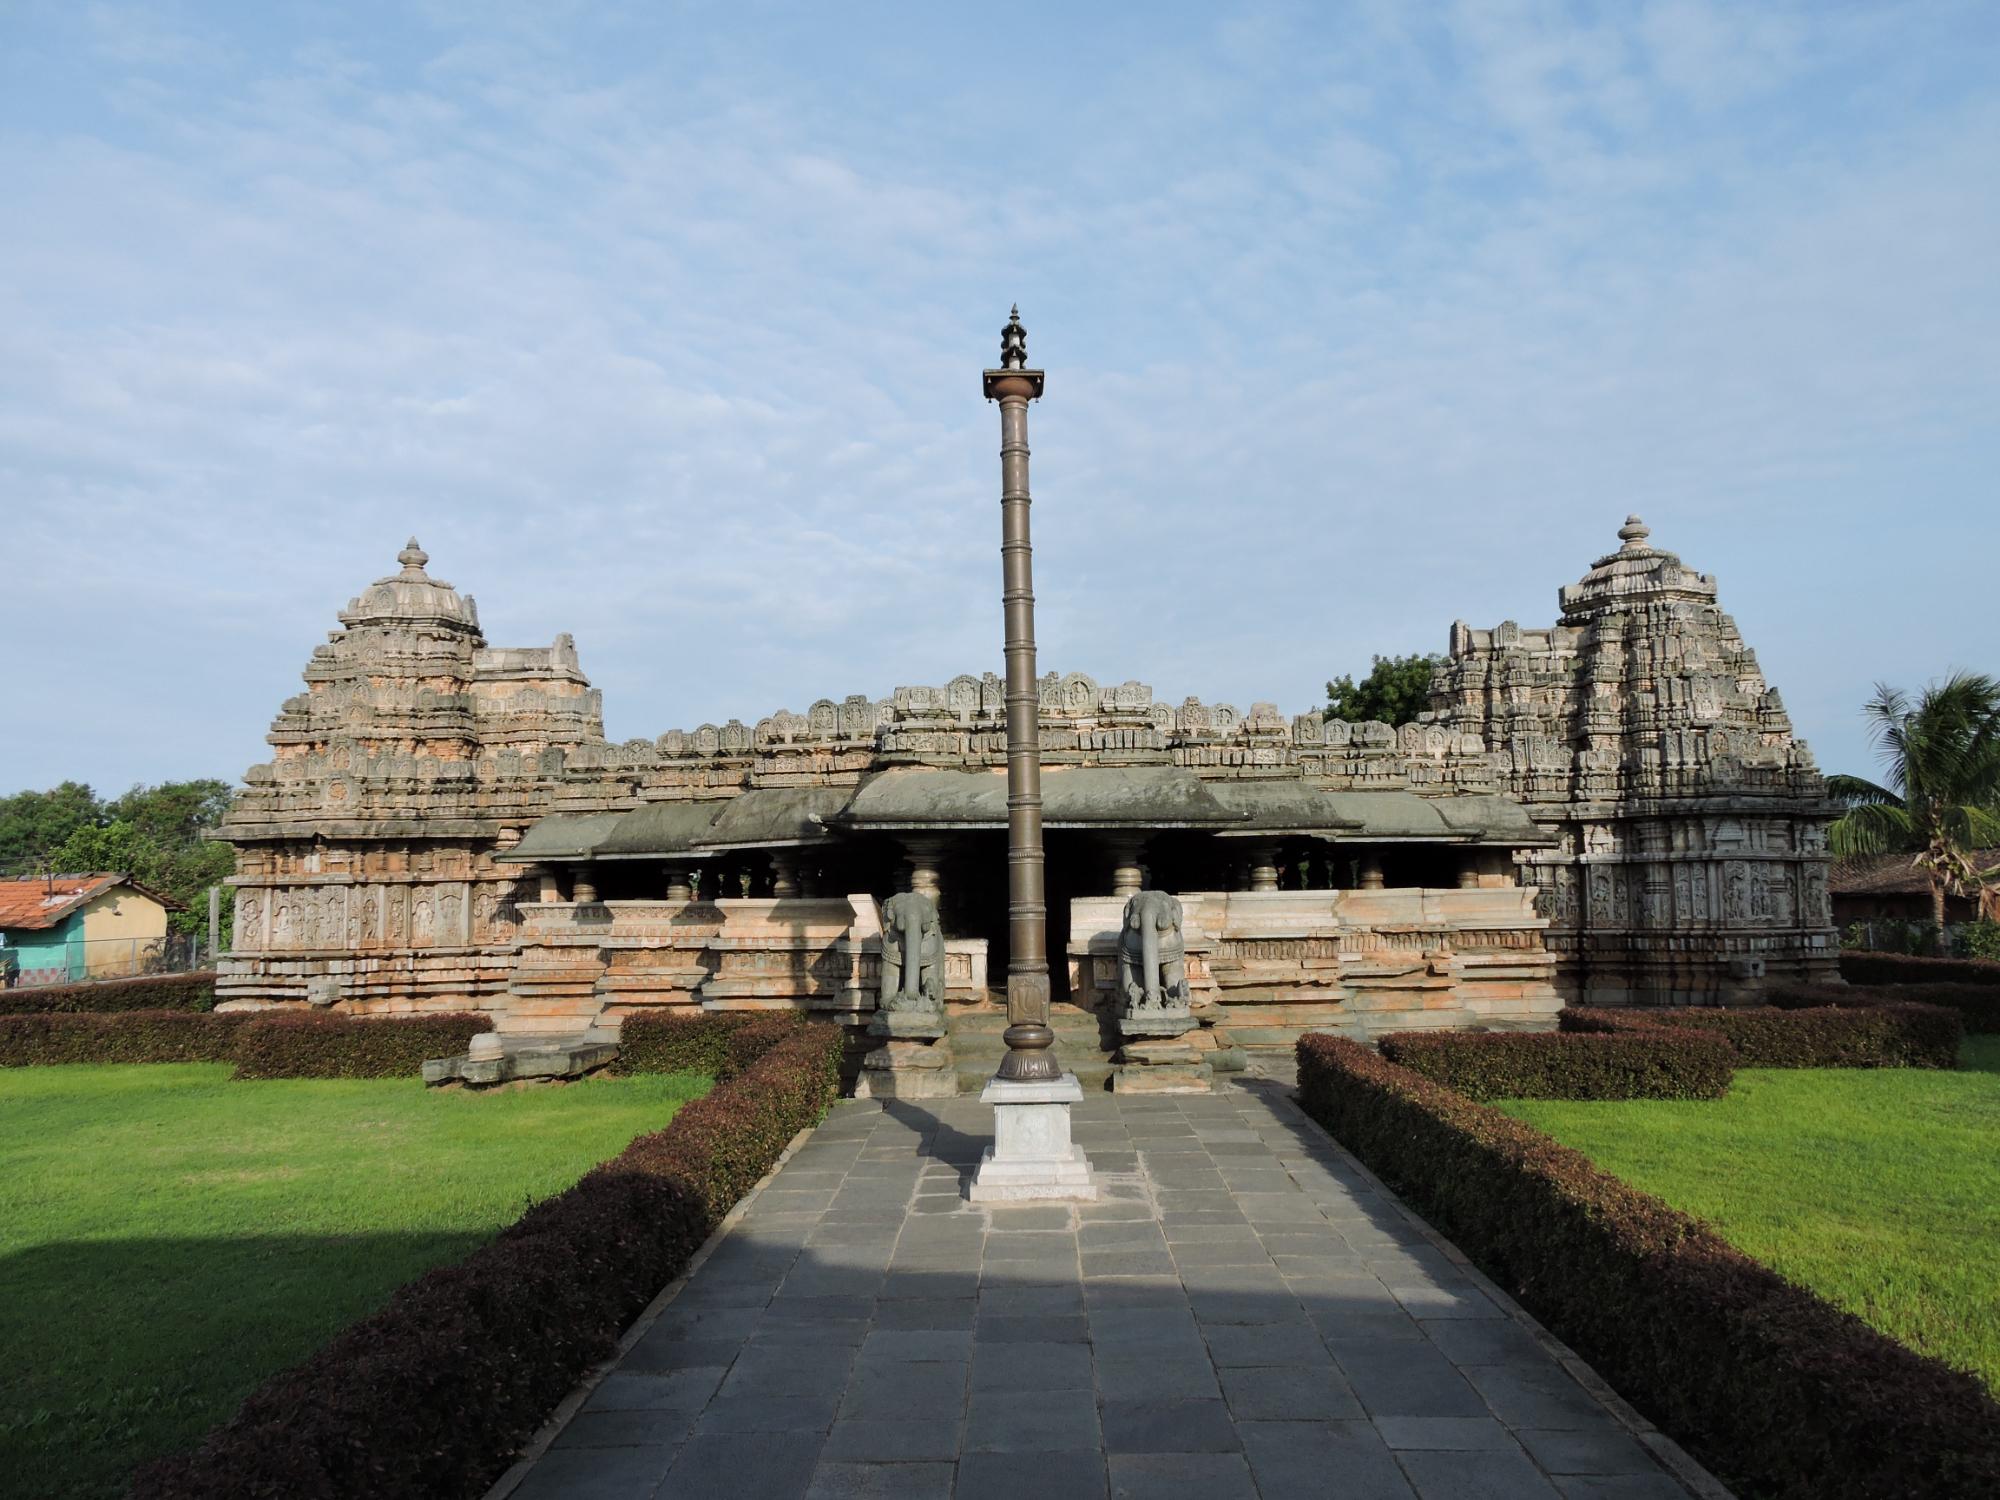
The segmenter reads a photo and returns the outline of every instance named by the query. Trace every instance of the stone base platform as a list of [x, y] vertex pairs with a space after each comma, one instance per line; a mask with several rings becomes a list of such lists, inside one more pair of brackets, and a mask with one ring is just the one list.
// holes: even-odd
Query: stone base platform
[[614, 1042], [586, 1037], [549, 1041], [538, 1038], [502, 1038], [488, 1034], [498, 1045], [451, 1057], [427, 1060], [421, 1071], [426, 1085], [483, 1088], [515, 1083], [556, 1083], [572, 1081], [603, 1068], [617, 1057], [619, 1049]]

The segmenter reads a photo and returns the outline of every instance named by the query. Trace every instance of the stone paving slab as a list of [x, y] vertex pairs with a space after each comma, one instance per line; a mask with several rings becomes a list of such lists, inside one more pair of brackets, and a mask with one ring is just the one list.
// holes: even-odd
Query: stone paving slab
[[1246, 1081], [1209, 1096], [1088, 1097], [1074, 1109], [1075, 1133], [1098, 1169], [1103, 1201], [1079, 1205], [969, 1205], [962, 1192], [991, 1130], [991, 1108], [974, 1101], [842, 1101], [761, 1190], [532, 1463], [497, 1486], [492, 1500], [653, 1500], [653, 1496], [1094, 1498], [1342, 1496], [1357, 1500], [1721, 1496], [1722, 1488], [1572, 1375], [1552, 1343], [1388, 1195], [1272, 1081]]

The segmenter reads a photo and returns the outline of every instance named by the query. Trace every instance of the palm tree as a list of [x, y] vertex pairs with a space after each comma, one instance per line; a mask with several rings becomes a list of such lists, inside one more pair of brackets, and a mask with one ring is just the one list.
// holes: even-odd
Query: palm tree
[[1999, 870], [1980, 870], [1973, 851], [2000, 843], [2000, 682], [1985, 674], [1957, 673], [1925, 687], [1913, 703], [1904, 691], [1879, 684], [1865, 708], [1886, 774], [1886, 787], [1856, 776], [1829, 776], [1828, 790], [1847, 809], [1828, 830], [1832, 852], [1841, 856], [1913, 851], [1913, 864], [1926, 871], [1931, 889], [1933, 920], [1940, 942], [1944, 934], [1946, 894], [1985, 894]]

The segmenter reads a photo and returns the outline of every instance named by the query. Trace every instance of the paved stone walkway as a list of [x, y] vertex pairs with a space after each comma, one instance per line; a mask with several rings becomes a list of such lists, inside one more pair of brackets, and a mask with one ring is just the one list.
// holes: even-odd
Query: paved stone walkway
[[638, 1500], [642, 1497], [1179, 1497], [1422, 1497], [1426, 1500], [1685, 1500], [1688, 1491], [1510, 1314], [1416, 1228], [1274, 1084], [1250, 1082], [1204, 1098], [1086, 1098], [1074, 1120], [1106, 1194], [1098, 1205], [972, 1208], [961, 1188], [992, 1127], [979, 1102], [844, 1102], [790, 1159], [527, 1472], [512, 1500]]

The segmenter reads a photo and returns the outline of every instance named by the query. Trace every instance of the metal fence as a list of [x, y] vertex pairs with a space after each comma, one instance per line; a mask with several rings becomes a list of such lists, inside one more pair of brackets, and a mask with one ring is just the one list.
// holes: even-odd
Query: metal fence
[[160, 938], [73, 939], [60, 948], [0, 947], [0, 984], [12, 988], [189, 972], [213, 961], [200, 934], [169, 934]]

